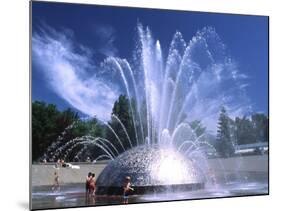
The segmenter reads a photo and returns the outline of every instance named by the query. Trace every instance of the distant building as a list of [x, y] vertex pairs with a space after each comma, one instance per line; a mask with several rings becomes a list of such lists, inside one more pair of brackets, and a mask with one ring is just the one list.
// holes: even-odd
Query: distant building
[[237, 145], [235, 147], [235, 154], [263, 154], [268, 152], [268, 142], [259, 142], [251, 144]]

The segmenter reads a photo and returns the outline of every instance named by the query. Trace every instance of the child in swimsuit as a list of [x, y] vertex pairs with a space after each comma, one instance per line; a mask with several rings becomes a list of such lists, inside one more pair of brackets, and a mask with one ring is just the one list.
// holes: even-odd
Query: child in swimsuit
[[134, 190], [131, 186], [132, 185], [131, 183], [131, 179], [128, 175], [125, 179], [125, 182], [123, 188], [123, 202], [124, 204], [128, 204], [128, 201], [129, 195], [131, 191], [135, 191]]

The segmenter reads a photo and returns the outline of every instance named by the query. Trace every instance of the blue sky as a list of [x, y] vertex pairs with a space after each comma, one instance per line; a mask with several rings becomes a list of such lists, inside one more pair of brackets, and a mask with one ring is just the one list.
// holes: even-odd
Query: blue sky
[[[239, 72], [247, 76], [247, 82], [246, 93], [251, 103], [254, 112], [267, 112], [268, 106], [268, 18], [260, 16], [248, 16], [193, 12], [188, 12], [144, 9], [71, 4], [32, 2], [32, 44], [39, 49], [33, 49], [32, 68], [32, 100], [43, 100], [47, 102], [56, 104], [58, 108], [63, 109], [70, 106], [77, 111], [94, 115], [103, 113], [110, 109], [118, 93], [114, 91], [108, 92], [113, 87], [108, 87], [104, 84], [94, 84], [95, 81], [89, 82], [89, 86], [85, 88], [82, 83], [79, 88], [80, 81], [75, 80], [72, 75], [59, 75], [54, 81], [53, 78], [56, 73], [50, 75], [52, 62], [62, 55], [54, 55], [50, 49], [50, 57], [43, 61], [39, 54], [42, 49], [46, 49], [46, 40], [39, 39], [44, 30], [62, 42], [57, 47], [61, 51], [72, 49], [71, 53], [63, 54], [62, 59], [71, 60], [72, 69], [77, 67], [78, 72], [84, 71], [79, 76], [84, 79], [95, 74], [94, 70], [99, 62], [108, 56], [115, 56], [130, 59], [135, 46], [136, 34], [136, 25], [138, 21], [151, 29], [153, 36], [161, 41], [164, 57], [168, 52], [169, 45], [175, 32], [180, 31], [187, 42], [196, 34], [196, 32], [206, 26], [213, 26], [226, 46], [229, 54], [235, 59]], [[78, 84], [80, 98], [77, 98], [77, 91], [69, 91], [65, 92], [73, 83]], [[87, 102], [81, 102], [81, 93], [87, 96]], [[62, 79], [66, 77], [73, 79], [68, 83]], [[104, 100], [97, 102], [91, 102], [98, 98]], [[69, 68], [64, 66], [58, 66], [58, 69]], [[55, 39], [51, 42], [56, 45]], [[91, 109], [94, 111], [85, 112]]]

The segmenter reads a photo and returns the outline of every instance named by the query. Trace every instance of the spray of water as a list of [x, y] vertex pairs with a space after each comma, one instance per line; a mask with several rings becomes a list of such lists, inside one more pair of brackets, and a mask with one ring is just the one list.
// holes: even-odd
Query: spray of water
[[[132, 139], [136, 140], [136, 145], [157, 145], [165, 148], [170, 147], [198, 162], [198, 166], [206, 166], [206, 157], [204, 151], [212, 150], [216, 154], [216, 150], [208, 141], [205, 133], [198, 137], [190, 125], [192, 121], [199, 120], [207, 127], [208, 131], [214, 132], [221, 106], [226, 107], [230, 114], [236, 116], [244, 114], [250, 111], [250, 104], [244, 89], [244, 84], [245, 75], [239, 73], [237, 65], [227, 53], [227, 49], [213, 27], [206, 27], [196, 33], [189, 42], [185, 41], [182, 34], [178, 31], [173, 36], [166, 59], [164, 58], [160, 41], [154, 39], [150, 29], [138, 22], [137, 26], [138, 40], [132, 61], [115, 57], [109, 57], [102, 63], [100, 77], [115, 73], [120, 79], [119, 83], [123, 85], [124, 92], [129, 100], [129, 107], [133, 123], [135, 137], [130, 137], [123, 123], [115, 114], [111, 117], [116, 120], [126, 135], [127, 140], [121, 140], [116, 132], [108, 123], [104, 121], [105, 126], [108, 127], [118, 141], [117, 144], [122, 147], [122, 152], [118, 151], [111, 141], [98, 137], [82, 137], [74, 139], [62, 144], [63, 135], [58, 138], [57, 142], [48, 149], [52, 156], [57, 157], [61, 154], [68, 155], [76, 146], [93, 144], [101, 149], [105, 153], [95, 159], [108, 158], [113, 159], [121, 153], [127, 150], [124, 145], [125, 141], [129, 143], [130, 148], [134, 147]], [[135, 100], [134, 105], [131, 100]], [[200, 163], [203, 158], [204, 163]]]

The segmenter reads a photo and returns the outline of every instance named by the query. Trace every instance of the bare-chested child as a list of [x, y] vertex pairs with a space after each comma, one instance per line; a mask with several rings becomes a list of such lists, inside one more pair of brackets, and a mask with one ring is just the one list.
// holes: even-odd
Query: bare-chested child
[[95, 196], [96, 186], [96, 182], [95, 175], [93, 172], [92, 175], [89, 186], [90, 191], [90, 195], [93, 196]]
[[90, 193], [90, 183], [92, 178], [92, 174], [93, 173], [89, 172], [87, 177], [86, 178], [86, 184], [85, 182], [86, 188], [86, 196], [88, 197]]

